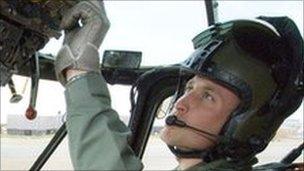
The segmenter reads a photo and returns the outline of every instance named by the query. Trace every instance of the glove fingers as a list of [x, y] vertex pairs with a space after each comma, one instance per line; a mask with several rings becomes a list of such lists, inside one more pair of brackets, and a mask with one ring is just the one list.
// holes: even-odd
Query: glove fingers
[[[64, 16], [60, 25], [62, 29], [72, 29], [75, 27], [80, 27], [78, 23], [79, 20], [81, 20], [81, 23], [84, 25], [90, 21], [88, 20], [96, 19], [96, 17], [99, 17], [101, 21], [102, 20], [101, 13], [100, 15], [100, 10], [103, 9], [104, 11], [103, 4], [104, 3], [97, 1], [92, 1], [86, 2], [88, 1], [84, 1], [79, 3], [67, 12]], [[100, 3], [102, 4], [97, 4]]]
[[72, 14], [73, 13], [69, 13], [65, 15], [62, 20], [60, 26], [61, 29], [66, 30], [72, 30], [72, 29], [80, 27], [79, 22], [78, 24], [79, 18], [79, 17]]
[[66, 30], [70, 30], [75, 28], [79, 28], [80, 26], [78, 22], [81, 17], [82, 10], [81, 12], [80, 10], [82, 3], [79, 3], [68, 11], [67, 12], [63, 17], [61, 21], [60, 28]]
[[[55, 64], [55, 69], [57, 77], [64, 86], [66, 82], [65, 73], [64, 73], [66, 69], [73, 69], [94, 72], [99, 72], [99, 58], [98, 49], [104, 38], [106, 33], [110, 27], [110, 23], [106, 15], [104, 7], [102, 1], [95, 1], [92, 0], [88, 1], [82, 1], [77, 4], [73, 7], [66, 13], [61, 21], [61, 27], [65, 32], [65, 36], [62, 49], [58, 52]], [[81, 20], [82, 25], [80, 28], [79, 22]]]

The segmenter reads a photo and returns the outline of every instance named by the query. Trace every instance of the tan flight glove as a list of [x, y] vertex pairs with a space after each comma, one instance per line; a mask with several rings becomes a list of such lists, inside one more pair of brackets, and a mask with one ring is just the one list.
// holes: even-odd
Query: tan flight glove
[[[61, 28], [65, 30], [65, 35], [64, 39], [63, 46], [58, 53], [55, 62], [55, 70], [58, 81], [64, 86], [67, 82], [65, 73], [68, 69], [72, 69], [76, 70], [94, 72], [100, 72], [99, 63], [99, 57], [98, 50], [110, 26], [110, 23], [106, 15], [104, 7], [103, 2], [98, 0], [91, 0], [87, 1], [82, 1], [77, 4], [68, 11], [63, 17], [61, 24]], [[78, 25], [81, 20], [82, 26]]]

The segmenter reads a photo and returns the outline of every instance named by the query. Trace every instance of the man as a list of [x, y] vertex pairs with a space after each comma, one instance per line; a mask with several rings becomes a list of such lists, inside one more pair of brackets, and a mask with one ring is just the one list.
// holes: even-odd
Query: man
[[[302, 74], [303, 64], [302, 53], [303, 43], [296, 30], [286, 36], [298, 38], [291, 43], [286, 39], [287, 44], [282, 44], [281, 39], [286, 38], [284, 32], [258, 22], [243, 20], [238, 20], [217, 25], [204, 31], [193, 40], [196, 50], [182, 65], [181, 72], [190, 77], [185, 86], [180, 82], [173, 110], [161, 135], [163, 140], [177, 157], [179, 164], [177, 169], [186, 170], [251, 170], [251, 166], [256, 163], [255, 155], [265, 148], [284, 119], [292, 113], [301, 103], [303, 96], [302, 92], [303, 80]], [[58, 54], [55, 64], [57, 77], [66, 88], [66, 97], [68, 118], [67, 125], [72, 162], [76, 170], [139, 170], [143, 169], [142, 163], [134, 154], [126, 141], [131, 132], [119, 119], [117, 114], [111, 107], [111, 102], [108, 90], [99, 68], [98, 49], [110, 25], [101, 1], [83, 1], [71, 9], [62, 20], [62, 27], [65, 31], [64, 45]], [[288, 54], [283, 51], [279, 54], [275, 52], [285, 48], [290, 48]], [[83, 27], [78, 26], [78, 19], [82, 19]], [[272, 22], [277, 25], [283, 22]], [[293, 67], [291, 72], [288, 63]], [[181, 73], [180, 80], [184, 79]], [[285, 55], [290, 55], [288, 60]], [[278, 73], [283, 70], [284, 74]]]

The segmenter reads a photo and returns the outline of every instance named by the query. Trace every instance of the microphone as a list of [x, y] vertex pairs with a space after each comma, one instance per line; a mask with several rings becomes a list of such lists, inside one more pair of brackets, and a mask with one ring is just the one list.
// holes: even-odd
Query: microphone
[[186, 127], [187, 125], [185, 122], [178, 120], [176, 116], [172, 115], [171, 115], [167, 117], [165, 122], [166, 122], [167, 125], [172, 126], [173, 125], [181, 127]]
[[[167, 117], [165, 122], [166, 122], [167, 125], [171, 126], [186, 127], [190, 129], [194, 130], [200, 133], [202, 133], [201, 135], [208, 139], [212, 141], [215, 141], [221, 137], [219, 136], [206, 131], [202, 130], [199, 129], [186, 124], [186, 123], [180, 120], [179, 121], [175, 115], [171, 115]], [[206, 136], [207, 135], [209, 136]]]

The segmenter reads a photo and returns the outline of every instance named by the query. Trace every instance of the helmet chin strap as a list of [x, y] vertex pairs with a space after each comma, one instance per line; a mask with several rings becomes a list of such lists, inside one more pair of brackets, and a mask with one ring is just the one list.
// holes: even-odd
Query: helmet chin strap
[[216, 150], [211, 149], [195, 150], [187, 151], [179, 149], [175, 146], [168, 145], [168, 147], [170, 150], [176, 157], [181, 158], [197, 158], [201, 159], [205, 162], [208, 163], [218, 158], [219, 158], [220, 155], [218, 154]]
[[[210, 149], [198, 150], [191, 150], [189, 151], [178, 149], [178, 147], [169, 145], [168, 146], [172, 153], [181, 158], [202, 158], [205, 162], [209, 162], [213, 160], [215, 158], [215, 154], [214, 156], [212, 150]], [[213, 142], [217, 144], [218, 144], [222, 137], [211, 133], [191, 126], [180, 120], [175, 116], [173, 115], [171, 115], [166, 118], [166, 124], [170, 126], [184, 127], [195, 131], [196, 132], [200, 135]]]
[[176, 157], [181, 158], [201, 158], [201, 154], [202, 154], [204, 150], [194, 150], [188, 151], [182, 150], [178, 148], [175, 146], [168, 145], [168, 146], [170, 150]]

